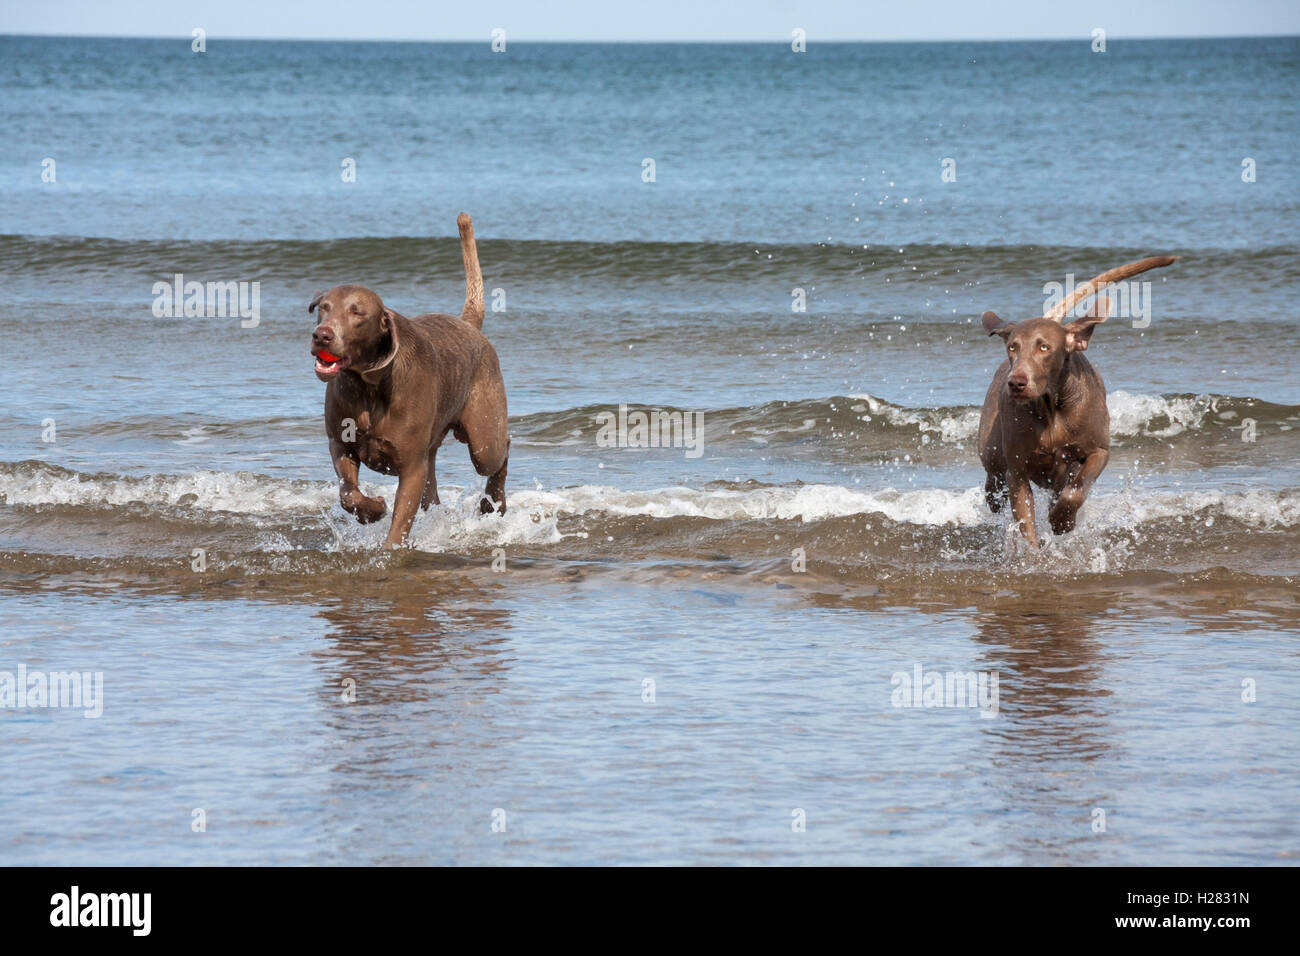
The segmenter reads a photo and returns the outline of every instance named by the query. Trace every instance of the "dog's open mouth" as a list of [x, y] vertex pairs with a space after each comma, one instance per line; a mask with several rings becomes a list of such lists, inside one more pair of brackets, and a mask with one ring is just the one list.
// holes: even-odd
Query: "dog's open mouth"
[[332, 376], [342, 371], [346, 364], [346, 360], [327, 351], [323, 350], [316, 354], [315, 370], [318, 375], [327, 376]]

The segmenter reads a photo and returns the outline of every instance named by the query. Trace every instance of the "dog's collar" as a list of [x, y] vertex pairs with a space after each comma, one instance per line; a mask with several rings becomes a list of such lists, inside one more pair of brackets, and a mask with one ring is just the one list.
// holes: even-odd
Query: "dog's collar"
[[395, 322], [391, 327], [392, 347], [387, 357], [380, 362], [364, 370], [358, 370], [358, 374], [367, 384], [376, 385], [379, 380], [379, 373], [393, 363], [398, 352], [399, 344]]

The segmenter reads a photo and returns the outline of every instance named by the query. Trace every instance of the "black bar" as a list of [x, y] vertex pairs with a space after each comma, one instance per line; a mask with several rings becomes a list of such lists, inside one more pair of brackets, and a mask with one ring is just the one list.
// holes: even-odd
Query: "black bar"
[[[574, 939], [589, 937], [611, 943], [608, 922], [623, 922], [633, 938], [645, 933], [668, 942], [674, 926], [694, 923], [737, 934], [765, 936], [770, 929], [822, 934], [844, 930], [857, 940], [886, 939], [893, 929], [949, 944], [1047, 933], [1072, 942], [1094, 938], [1185, 941], [1194, 936], [1229, 946], [1255, 929], [1283, 930], [1282, 901], [1288, 899], [1295, 872], [1286, 868], [802, 869], [775, 872], [752, 869], [723, 874], [696, 868], [675, 871], [622, 869], [612, 872], [467, 869], [454, 874], [417, 869], [128, 868], [0, 869], [0, 915], [7, 945], [69, 937], [207, 943], [286, 940], [300, 946], [315, 941], [331, 946], [374, 941], [376, 933], [488, 929], [495, 943], [501, 934], [545, 926]], [[53, 921], [69, 922], [74, 885], [80, 906], [77, 922], [119, 912], [119, 926], [52, 925]], [[101, 894], [141, 894], [132, 900], [114, 895], [103, 908]], [[1149, 925], [1120, 925], [1120, 921], [1154, 919]], [[144, 930], [144, 894], [148, 894], [148, 934]]]

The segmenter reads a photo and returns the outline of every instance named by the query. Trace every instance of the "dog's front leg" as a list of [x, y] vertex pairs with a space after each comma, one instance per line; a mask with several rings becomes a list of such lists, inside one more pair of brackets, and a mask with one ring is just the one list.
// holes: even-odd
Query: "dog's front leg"
[[986, 502], [992, 513], [999, 513], [1007, 500], [1007, 486], [1005, 474], [989, 471], [986, 476], [985, 491]]
[[1062, 488], [1049, 512], [1049, 520], [1053, 533], [1058, 535], [1068, 533], [1074, 529], [1077, 513], [1087, 496], [1094, 482], [1108, 462], [1108, 449], [1100, 449], [1088, 455], [1078, 473]]
[[421, 458], [400, 473], [393, 511], [393, 519], [385, 545], [389, 550], [405, 545], [425, 488], [428, 475], [428, 458]]
[[359, 523], [365, 524], [377, 521], [383, 517], [387, 510], [386, 500], [382, 497], [368, 497], [359, 490], [359, 463], [347, 450], [343, 443], [332, 439], [330, 443], [331, 454], [339, 481], [339, 493], [341, 506], [356, 517]]
[[1008, 477], [1009, 481], [1009, 495], [1012, 513], [1020, 531], [1031, 548], [1035, 551], [1040, 547], [1036, 532], [1033, 493], [1028, 477], [1022, 474], [1010, 473]]

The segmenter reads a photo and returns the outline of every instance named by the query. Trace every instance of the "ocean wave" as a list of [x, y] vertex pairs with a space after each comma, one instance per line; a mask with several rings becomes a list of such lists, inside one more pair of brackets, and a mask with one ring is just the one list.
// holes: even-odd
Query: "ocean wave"
[[[843, 467], [974, 467], [980, 409], [975, 405], [915, 407], [893, 403], [867, 393], [710, 409], [632, 405], [627, 410], [660, 411], [702, 424], [702, 445], [691, 432], [691, 446], [710, 459], [775, 458]], [[1300, 456], [1300, 407], [1211, 394], [1146, 395], [1117, 390], [1108, 395], [1114, 468], [1126, 460], [1181, 470], [1246, 466], [1283, 468]], [[190, 415], [175, 418], [146, 416], [82, 423], [70, 431], [84, 452], [108, 462], [118, 459], [122, 448], [141, 447], [145, 456], [174, 460], [176, 447], [188, 450], [187, 463], [275, 460], [277, 476], [292, 475], [310, 448], [324, 449], [319, 417], [227, 419]], [[180, 505], [201, 500], [218, 509], [244, 500], [268, 515], [293, 509], [328, 507], [333, 497], [306, 480], [267, 488], [259, 476], [236, 471], [201, 470], [182, 477], [162, 475], [99, 478], [46, 465], [0, 464], [0, 495], [28, 503], [126, 504], [138, 500]], [[510, 428], [515, 449], [533, 458], [555, 456], [587, 460], [608, 455], [680, 456], [686, 431], [669, 432], [658, 448], [602, 448], [600, 415], [619, 409], [615, 404], [594, 404], [512, 417]], [[0, 414], [0, 429], [15, 430], [27, 424]], [[1249, 445], [1243, 441], [1243, 425], [1249, 425], [1258, 439]]]
[[0, 502], [13, 506], [63, 505], [96, 508], [117, 508], [139, 503], [152, 508], [186, 508], [246, 515], [269, 515], [318, 510], [329, 506], [337, 493], [333, 486], [312, 482], [273, 479], [247, 472], [198, 471], [187, 475], [122, 476], [106, 474], [85, 474], [37, 461], [0, 464]]
[[[936, 282], [958, 287], [997, 284], [1038, 286], [1069, 273], [1082, 276], [1149, 254], [1154, 250], [1109, 246], [1076, 247], [1021, 245], [863, 244], [615, 241], [593, 242], [479, 237], [480, 256], [493, 273], [581, 281], [672, 283], [817, 276], [819, 283], [882, 274], [899, 283]], [[99, 237], [12, 235], [0, 235], [0, 270], [32, 280], [59, 282], [126, 273], [163, 274], [184, 266], [212, 274], [247, 276], [302, 282], [304, 276], [351, 276], [376, 285], [409, 281], [412, 275], [459, 275], [461, 267], [458, 240], [454, 235], [306, 240], [125, 240]], [[1196, 284], [1263, 289], [1283, 287], [1300, 277], [1300, 247], [1282, 246], [1259, 249], [1155, 250], [1178, 252], [1186, 262], [1196, 261]]]
[[[597, 513], [616, 517], [703, 518], [715, 521], [795, 521], [806, 523], [847, 516], [879, 515], [895, 522], [934, 527], [967, 527], [992, 521], [981, 489], [868, 489], [822, 484], [691, 488], [670, 487], [648, 490], [627, 490], [605, 485], [585, 485], [553, 489], [518, 489], [511, 493], [509, 514], [552, 529], [554, 518]], [[200, 472], [188, 475], [152, 475], [148, 476], [86, 475], [36, 461], [0, 465], [0, 501], [12, 508], [68, 507], [101, 510], [137, 506], [160, 511], [191, 510], [251, 517], [317, 515], [337, 508], [336, 484], [270, 478], [246, 472]], [[1093, 493], [1085, 512], [1109, 526], [1123, 527], [1166, 518], [1228, 518], [1259, 529], [1300, 526], [1300, 489], [1243, 491], [1195, 490], [1180, 491], [1132, 490]], [[434, 512], [453, 522], [477, 522], [478, 489], [442, 488], [443, 504]], [[397, 482], [363, 482], [363, 487], [392, 501]], [[541, 536], [529, 532], [529, 540], [556, 540], [549, 530]]]
[[[707, 442], [767, 444], [817, 441], [842, 445], [855, 439], [867, 440], [872, 434], [906, 434], [913, 442], [891, 444], [901, 454], [932, 442], [956, 446], [976, 440], [981, 406], [907, 407], [865, 393], [831, 398], [768, 402], [752, 406], [702, 410]], [[1207, 394], [1142, 395], [1116, 389], [1107, 395], [1112, 437], [1123, 439], [1164, 439], [1214, 428], [1214, 440], [1240, 440], [1240, 436], [1228, 430], [1250, 417], [1258, 427], [1292, 431], [1300, 422], [1300, 407], [1273, 404], [1256, 399]], [[519, 417], [511, 426], [521, 442], [557, 446], [591, 443], [597, 430], [596, 416], [614, 406], [592, 405]], [[701, 411], [672, 406], [657, 406], [667, 413]]]
[[[769, 485], [747, 482], [637, 489], [600, 485], [512, 489], [505, 515], [480, 515], [481, 486], [441, 486], [442, 503], [417, 517], [401, 561], [425, 562], [429, 571], [483, 568], [508, 554], [511, 568], [549, 567], [551, 575], [584, 575], [597, 568], [646, 581], [696, 572], [736, 575], [767, 585], [785, 580], [793, 560], [805, 560], [812, 580], [877, 587], [882, 581], [944, 581], [950, 574], [973, 576], [977, 590], [1009, 575], [1104, 576], [1125, 587], [1135, 571], [1183, 579], [1208, 572], [1253, 586], [1266, 578], [1281, 583], [1300, 577], [1300, 488], [1239, 490], [1146, 488], [1132, 482], [1093, 491], [1072, 534], [1056, 537], [1047, 528], [1046, 494], [1037, 494], [1041, 552], [1031, 555], [1017, 545], [1009, 513], [990, 513], [980, 487], [880, 488], [826, 484]], [[356, 576], [383, 573], [390, 565], [383, 547], [390, 521], [361, 526], [338, 506], [335, 483], [294, 481], [245, 473], [133, 476], [81, 474], [34, 461], [0, 466], [0, 582], [27, 586], [52, 574], [90, 583], [117, 580], [185, 587], [282, 575], [328, 589]], [[196, 578], [190, 563], [197, 548], [216, 577]], [[395, 481], [362, 484], [393, 503]]]

